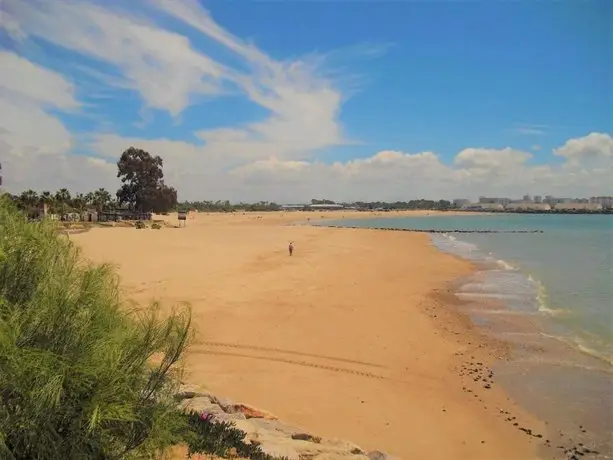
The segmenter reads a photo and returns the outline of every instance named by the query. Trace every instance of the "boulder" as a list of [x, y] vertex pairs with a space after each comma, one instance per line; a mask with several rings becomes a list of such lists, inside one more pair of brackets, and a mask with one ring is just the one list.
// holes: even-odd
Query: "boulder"
[[192, 410], [200, 413], [204, 412], [213, 414], [217, 414], [224, 413], [223, 409], [218, 405], [213, 402], [209, 397], [203, 396], [195, 397], [189, 399], [185, 399], [180, 403], [180, 407], [184, 410]]
[[306, 441], [319, 444], [321, 442], [321, 438], [316, 436], [311, 435], [307, 433], [299, 432], [301, 433], [296, 433], [291, 436], [292, 439]]
[[207, 397], [213, 401], [216, 399], [214, 395], [200, 387], [195, 385], [187, 384], [182, 384], [179, 388], [178, 392], [174, 395], [177, 400], [191, 399], [197, 397]]
[[235, 424], [238, 421], [246, 420], [246, 417], [240, 413], [230, 414], [223, 412], [220, 413], [216, 411], [213, 415], [213, 420], [216, 422], [227, 422]]
[[240, 413], [244, 414], [246, 418], [250, 419], [252, 418], [256, 418], [268, 420], [278, 420], [278, 417], [266, 411], [259, 409], [253, 407], [245, 404], [233, 404], [220, 406], [223, 407], [227, 413]]
[[348, 453], [350, 454], [338, 453], [324, 453], [314, 456], [312, 460], [370, 460], [366, 455], [358, 454], [354, 454]]
[[277, 436], [282, 437], [292, 438], [293, 436], [304, 432], [304, 430], [299, 429], [295, 427], [287, 425], [282, 422], [278, 420], [272, 420], [261, 418], [254, 418], [250, 420], [253, 426], [260, 432], [266, 431], [267, 432], [276, 433]]
[[332, 439], [328, 439], [323, 443], [327, 446], [336, 448], [339, 451], [344, 451], [356, 453], [356, 454], [363, 453], [363, 450], [357, 445], [349, 441], [333, 438]]
[[289, 444], [282, 441], [279, 443], [271, 442], [267, 442], [261, 443], [259, 447], [262, 451], [264, 453], [277, 458], [283, 458], [289, 460], [300, 460], [300, 457], [297, 451]]
[[379, 451], [372, 451], [367, 454], [367, 455], [370, 460], [397, 460], [393, 457], [383, 452]]

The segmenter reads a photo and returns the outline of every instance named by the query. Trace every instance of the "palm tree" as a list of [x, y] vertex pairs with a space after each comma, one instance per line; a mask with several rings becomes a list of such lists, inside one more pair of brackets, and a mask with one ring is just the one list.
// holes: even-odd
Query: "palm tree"
[[108, 191], [103, 188], [100, 188], [93, 193], [93, 203], [99, 213], [109, 208], [112, 202], [112, 196]]
[[36, 211], [38, 207], [39, 203], [39, 198], [37, 192], [30, 189], [21, 193], [21, 194], [18, 198], [18, 202], [21, 208], [25, 211], [26, 215], [32, 217], [36, 216]]
[[42, 203], [51, 204], [54, 200], [54, 198], [50, 191], [42, 191], [40, 195], [40, 200]]
[[87, 208], [87, 203], [85, 197], [85, 195], [81, 193], [77, 193], [77, 194], [72, 200], [72, 205], [79, 214], [83, 214]]
[[63, 220], [65, 214], [67, 214], [71, 209], [71, 194], [66, 188], [62, 188], [56, 192], [55, 197], [56, 204], [58, 212]]

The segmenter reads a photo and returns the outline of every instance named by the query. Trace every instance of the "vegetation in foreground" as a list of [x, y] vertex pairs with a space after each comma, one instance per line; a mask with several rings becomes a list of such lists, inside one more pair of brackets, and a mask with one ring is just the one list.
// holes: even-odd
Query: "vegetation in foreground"
[[87, 264], [79, 255], [79, 251], [67, 238], [57, 235], [53, 224], [44, 221], [32, 223], [6, 199], [0, 199], [0, 458], [17, 460], [78, 459], [102, 460], [156, 458], [171, 445], [187, 442], [191, 452], [225, 454], [232, 448], [253, 458], [265, 458], [257, 448], [246, 444], [236, 429], [177, 411], [175, 398], [180, 376], [180, 359], [190, 339], [190, 313], [187, 307], [162, 317], [159, 306], [154, 304], [148, 308], [129, 308], [120, 301], [117, 278], [111, 266]]

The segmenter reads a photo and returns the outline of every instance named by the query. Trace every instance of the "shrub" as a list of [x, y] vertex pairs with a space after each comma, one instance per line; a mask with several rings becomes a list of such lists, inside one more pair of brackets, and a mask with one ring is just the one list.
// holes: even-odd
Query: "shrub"
[[154, 229], [158, 230], [162, 228], [162, 226], [158, 223], [153, 223], [151, 227], [153, 229]]
[[0, 200], [0, 459], [89, 459], [104, 460], [150, 458], [180, 439], [189, 426], [185, 416], [177, 412], [172, 396], [176, 391], [179, 370], [176, 366], [187, 344], [190, 333], [190, 313], [188, 308], [175, 312], [161, 320], [157, 304], [146, 309], [128, 308], [120, 302], [117, 277], [110, 266], [86, 264], [79, 256], [79, 250], [64, 236], [57, 236], [53, 224], [46, 222], [30, 223], [5, 200]]
[[137, 222], [136, 220], [135, 227], [137, 229], [143, 229], [147, 228], [146, 223], [140, 220], [138, 220]]
[[256, 460], [272, 460], [272, 457], [262, 452], [258, 445], [250, 443], [249, 444], [244, 441], [245, 433], [235, 427], [231, 423], [225, 422], [213, 422], [210, 416], [205, 416], [193, 411], [186, 414], [188, 426], [188, 433], [184, 438], [188, 445], [188, 453], [190, 456], [196, 453], [206, 453], [224, 457], [235, 456]]

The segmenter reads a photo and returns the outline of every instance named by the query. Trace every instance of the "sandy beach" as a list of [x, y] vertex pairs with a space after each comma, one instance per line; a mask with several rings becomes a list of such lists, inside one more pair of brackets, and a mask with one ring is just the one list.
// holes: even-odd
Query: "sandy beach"
[[[540, 440], [527, 436], [505, 420], [508, 411], [518, 423], [544, 433], [542, 424], [516, 406], [494, 382], [487, 388], [465, 370], [478, 368], [487, 375], [487, 365], [505, 354], [505, 347], [481, 336], [453, 306], [454, 298], [448, 291], [447, 283], [472, 271], [471, 264], [435, 250], [426, 234], [289, 225], [292, 221], [369, 217], [376, 213], [326, 212], [297, 213], [195, 214], [184, 228], [164, 228], [158, 231], [129, 228], [98, 228], [70, 236], [91, 260], [117, 263], [126, 296], [142, 303], [160, 299], [165, 309], [186, 301], [191, 304], [197, 334], [186, 359], [186, 380], [204, 386], [215, 393], [268, 410], [285, 421], [326, 437], [348, 439], [367, 449], [378, 449], [404, 459], [536, 459]], [[294, 241], [296, 253], [290, 258], [287, 252], [288, 241]], [[176, 214], [166, 218], [176, 225]], [[389, 217], [398, 213], [379, 213]]]

